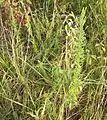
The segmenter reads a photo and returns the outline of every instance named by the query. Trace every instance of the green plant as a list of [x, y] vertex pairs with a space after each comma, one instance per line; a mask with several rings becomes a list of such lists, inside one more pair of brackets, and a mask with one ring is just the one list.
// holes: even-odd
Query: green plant
[[[39, 1], [31, 0], [21, 0], [16, 2], [20, 8], [19, 10], [23, 13], [22, 17], [27, 10], [27, 6], [28, 2], [30, 3], [31, 11], [27, 20], [23, 25], [21, 21], [18, 24], [14, 17], [15, 11], [15, 6], [11, 4], [8, 8], [9, 8], [9, 18], [6, 13], [7, 7], [4, 11], [5, 5], [5, 1], [1, 0], [0, 3], [0, 114], [1, 120], [63, 120], [72, 118], [73, 120], [77, 119], [72, 116], [80, 114], [81, 120], [101, 120], [106, 119], [106, 104], [107, 106], [106, 98], [107, 94], [106, 89], [107, 67], [106, 69], [107, 61], [107, 48], [106, 25], [107, 19], [106, 15], [107, 9], [106, 1], [100, 0], [82, 0], [84, 1], [78, 0], [57, 0], [43, 0]], [[4, 14], [7, 18], [4, 22]]]

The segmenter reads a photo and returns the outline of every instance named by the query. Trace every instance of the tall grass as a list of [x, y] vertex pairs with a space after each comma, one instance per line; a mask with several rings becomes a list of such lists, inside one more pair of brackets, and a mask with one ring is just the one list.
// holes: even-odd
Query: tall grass
[[[86, 0], [82, 1], [78, 0], [66, 0], [58, 1], [56, 0], [38, 1], [30, 0], [31, 11], [31, 15], [27, 19], [27, 24], [17, 23], [17, 22], [14, 16], [15, 12], [15, 7], [11, 5], [7, 7], [7, 3], [4, 3], [4, 1], [0, 2], [0, 70], [0, 120], [5, 120], [63, 120], [106, 120], [106, 95], [107, 97], [106, 88], [106, 61], [107, 63], [106, 55], [106, 51], [107, 47], [106, 43], [107, 20], [106, 16], [107, 8], [106, 1], [102, 0], [92, 0], [90, 1]], [[25, 14], [27, 10], [27, 7], [26, 1], [20, 1], [20, 11]]]

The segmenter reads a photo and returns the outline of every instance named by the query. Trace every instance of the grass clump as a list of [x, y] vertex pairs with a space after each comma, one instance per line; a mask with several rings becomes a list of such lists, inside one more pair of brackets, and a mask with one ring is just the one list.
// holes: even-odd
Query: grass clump
[[7, 0], [0, 2], [0, 70], [0, 119], [3, 120], [48, 120], [88, 120], [106, 120], [106, 75], [106, 48], [107, 50], [106, 41], [106, 21], [107, 23], [106, 14], [106, 1], [98, 0], [87, 1], [87, 0], [80, 1], [80, 0], [64, 0], [60, 1], [54, 0], [33, 1], [35, 0], [25, 1], [21, 0], [12, 2], [12, 1]]

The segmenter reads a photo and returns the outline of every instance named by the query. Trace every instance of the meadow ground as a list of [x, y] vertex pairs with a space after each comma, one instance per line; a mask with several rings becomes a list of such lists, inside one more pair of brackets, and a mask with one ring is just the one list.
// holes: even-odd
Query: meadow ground
[[107, 20], [107, 0], [21, 0], [17, 1], [5, 0], [1, 0], [0, 3], [0, 120], [107, 120], [107, 65]]

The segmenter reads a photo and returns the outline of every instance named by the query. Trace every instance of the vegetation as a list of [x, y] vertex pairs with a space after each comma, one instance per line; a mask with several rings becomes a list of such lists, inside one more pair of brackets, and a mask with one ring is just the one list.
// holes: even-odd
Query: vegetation
[[0, 120], [107, 120], [107, 92], [106, 88], [107, 76], [107, 32], [107, 1], [105, 0], [36, 0], [1, 0], [0, 3]]

